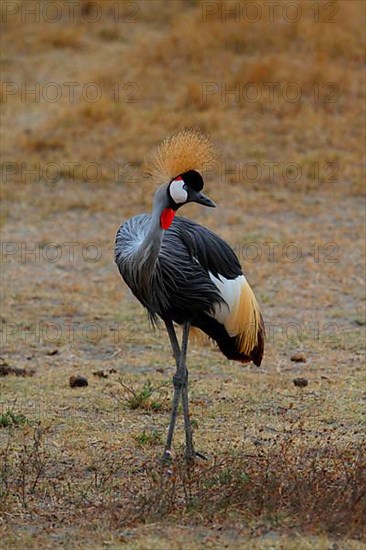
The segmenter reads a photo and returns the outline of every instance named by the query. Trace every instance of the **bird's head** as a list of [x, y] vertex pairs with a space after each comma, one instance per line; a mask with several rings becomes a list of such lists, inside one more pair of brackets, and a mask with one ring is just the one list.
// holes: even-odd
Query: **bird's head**
[[190, 170], [172, 179], [172, 181], [165, 188], [165, 204], [160, 217], [160, 224], [163, 229], [168, 229], [173, 221], [175, 214], [180, 207], [190, 202], [195, 202], [202, 205], [210, 207], [216, 207], [215, 203], [201, 192], [204, 186], [204, 183], [201, 175], [196, 170]]

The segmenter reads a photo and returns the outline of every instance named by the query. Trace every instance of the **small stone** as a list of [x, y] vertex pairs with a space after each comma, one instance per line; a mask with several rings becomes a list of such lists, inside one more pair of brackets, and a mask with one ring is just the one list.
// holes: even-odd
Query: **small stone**
[[305, 363], [306, 362], [306, 358], [303, 354], [299, 353], [291, 356], [291, 361], [296, 362], [301, 362]]
[[305, 378], [296, 378], [292, 380], [294, 381], [293, 382], [296, 387], [300, 387], [302, 388], [308, 386], [308, 380]]
[[84, 376], [78, 375], [74, 375], [69, 378], [69, 383], [71, 388], [81, 387], [85, 387], [88, 386], [88, 381]]
[[92, 374], [95, 376], [102, 378], [106, 378], [108, 377], [108, 373], [107, 372], [103, 370], [98, 370], [100, 371], [94, 371]]
[[53, 356], [59, 353], [59, 350], [57, 349], [51, 349], [53, 350], [48, 350], [46, 353], [46, 355], [51, 356]]

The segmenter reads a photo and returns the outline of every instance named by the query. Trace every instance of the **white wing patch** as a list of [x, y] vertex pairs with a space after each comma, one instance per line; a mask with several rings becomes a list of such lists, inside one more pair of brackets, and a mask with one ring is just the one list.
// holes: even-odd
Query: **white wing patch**
[[210, 273], [208, 274], [219, 291], [226, 303], [216, 305], [212, 314], [215, 319], [224, 326], [229, 336], [233, 337], [237, 337], [237, 346], [239, 351], [248, 357], [258, 344], [259, 334], [264, 334], [264, 330], [259, 307], [253, 292], [246, 280], [245, 276], [241, 275], [234, 279], [230, 280], [226, 279], [220, 274], [217, 279]]
[[186, 202], [188, 197], [188, 193], [187, 192], [184, 188], [184, 181], [181, 179], [177, 180], [173, 180], [170, 185], [169, 189], [171, 197], [176, 204], [181, 204]]
[[[219, 291], [220, 294], [226, 303], [224, 304], [216, 304], [212, 316], [219, 322], [224, 325], [226, 320], [234, 313], [239, 303], [242, 289], [246, 282], [245, 276], [241, 275], [234, 279], [227, 279], [221, 275], [217, 278], [209, 271], [209, 276]], [[231, 336], [233, 336], [237, 333], [232, 333]]]

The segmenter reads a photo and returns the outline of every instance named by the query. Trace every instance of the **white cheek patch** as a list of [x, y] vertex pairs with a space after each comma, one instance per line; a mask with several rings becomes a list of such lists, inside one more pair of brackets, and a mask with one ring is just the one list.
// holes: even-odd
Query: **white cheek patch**
[[171, 197], [176, 204], [181, 204], [186, 202], [188, 198], [188, 194], [187, 192], [184, 188], [184, 182], [181, 178], [180, 180], [173, 180], [170, 185], [169, 189]]

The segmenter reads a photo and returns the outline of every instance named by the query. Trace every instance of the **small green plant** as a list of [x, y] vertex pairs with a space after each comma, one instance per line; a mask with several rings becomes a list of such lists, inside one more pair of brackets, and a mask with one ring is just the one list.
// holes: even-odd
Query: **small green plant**
[[22, 426], [28, 424], [29, 422], [25, 415], [21, 414], [22, 413], [17, 414], [11, 410], [8, 410], [4, 413], [0, 414], [0, 428], [3, 428], [12, 427], [10, 428]]
[[218, 478], [218, 484], [220, 485], [224, 485], [229, 484], [232, 480], [234, 476], [232, 472], [228, 469], [226, 469], [219, 473]]
[[136, 441], [141, 445], [147, 445], [151, 446], [159, 444], [161, 444], [161, 434], [157, 429], [153, 429], [150, 431], [143, 430], [143, 432], [135, 436]]
[[[141, 389], [135, 389], [126, 385], [119, 379], [118, 381], [126, 393], [123, 397], [129, 409], [133, 410], [140, 409], [155, 411], [161, 410], [167, 399], [167, 395], [160, 390], [168, 384], [165, 383], [154, 388], [149, 380], [144, 383]], [[155, 398], [152, 397], [156, 394]]]
[[247, 473], [243, 472], [239, 472], [237, 476], [237, 478], [240, 483], [245, 484], [249, 482], [250, 480], [250, 479]]

